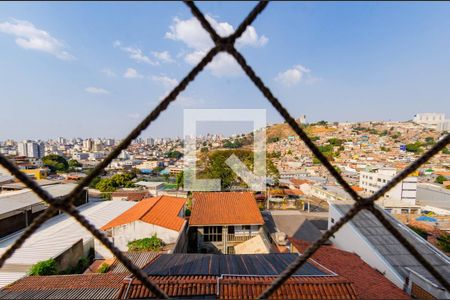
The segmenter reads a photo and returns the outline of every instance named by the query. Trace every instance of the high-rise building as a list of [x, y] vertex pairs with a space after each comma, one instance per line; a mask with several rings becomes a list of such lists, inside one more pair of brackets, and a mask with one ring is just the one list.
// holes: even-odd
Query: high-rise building
[[153, 138], [147, 138], [146, 141], [147, 145], [151, 146], [155, 146], [154, 145], [155, 142]]
[[88, 152], [92, 151], [93, 147], [93, 143], [92, 139], [89, 138], [89, 139], [84, 140], [83, 143], [83, 150]]
[[18, 156], [28, 156], [27, 147], [27, 141], [22, 141], [24, 142], [19, 142], [17, 146], [18, 154]]
[[18, 154], [19, 156], [23, 156], [37, 158], [42, 158], [45, 154], [45, 147], [44, 143], [38, 143], [34, 141], [26, 141], [25, 139], [25, 141], [18, 143]]

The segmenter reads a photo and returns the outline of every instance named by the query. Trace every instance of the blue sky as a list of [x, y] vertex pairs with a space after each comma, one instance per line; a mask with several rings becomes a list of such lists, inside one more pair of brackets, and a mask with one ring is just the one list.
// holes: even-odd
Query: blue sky
[[[192, 67], [211, 45], [185, 5], [177, 2], [165, 3], [126, 2], [98, 3], [75, 2], [69, 3], [15, 3], [1, 3], [0, 16], [0, 94], [2, 106], [0, 110], [0, 141], [8, 138], [97, 137], [122, 137], [146, 115], [156, 104]], [[408, 120], [417, 112], [443, 112], [450, 116], [450, 3], [294, 2], [271, 3], [239, 42], [238, 47], [251, 65], [295, 117], [305, 113], [308, 121], [327, 120], [331, 121]], [[214, 61], [143, 135], [159, 137], [182, 135], [183, 108], [266, 108], [269, 123], [282, 121], [279, 116], [228, 56], [224, 55]], [[256, 3], [252, 2], [200, 2], [199, 6], [218, 30], [224, 34], [232, 32]], [[206, 129], [220, 130], [212, 125]]]

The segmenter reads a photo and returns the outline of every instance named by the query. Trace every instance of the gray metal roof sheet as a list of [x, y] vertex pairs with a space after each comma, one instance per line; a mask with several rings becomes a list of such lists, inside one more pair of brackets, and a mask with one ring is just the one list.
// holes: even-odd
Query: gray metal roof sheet
[[[201, 254], [162, 254], [146, 267], [143, 270], [149, 275], [204, 275], [219, 276], [223, 274], [244, 275], [278, 275], [291, 263], [299, 256], [296, 254], [289, 254], [273, 253], [271, 254], [255, 254], [233, 255]], [[294, 273], [294, 275], [302, 275], [307, 276], [316, 275], [330, 275], [312, 264], [306, 263], [304, 266]]]
[[[0, 193], [0, 215], [6, 213], [16, 210], [25, 208], [25, 207], [29, 206], [43, 202], [41, 198], [29, 189], [19, 191], [11, 192]], [[75, 188], [76, 184], [70, 183], [66, 184], [58, 184], [46, 186], [41, 187], [55, 197], [59, 197], [64, 196], [68, 194]]]
[[[408, 268], [418, 273], [438, 285], [437, 281], [409, 252], [370, 212], [364, 210], [360, 212], [350, 221], [356, 228], [367, 240], [397, 272], [401, 277], [407, 277], [409, 273]], [[450, 259], [444, 254], [403, 224], [381, 209], [378, 208], [392, 225], [397, 228], [406, 239], [415, 246], [418, 251], [446, 278], [450, 278]], [[334, 204], [343, 215], [350, 209], [351, 205], [347, 204]]]

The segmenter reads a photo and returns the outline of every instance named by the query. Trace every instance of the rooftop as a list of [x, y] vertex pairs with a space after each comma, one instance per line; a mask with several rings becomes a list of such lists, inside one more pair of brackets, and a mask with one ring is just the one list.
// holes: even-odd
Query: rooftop
[[277, 231], [286, 233], [288, 237], [292, 237], [296, 239], [299, 239], [308, 241], [313, 242], [321, 237], [322, 233], [312, 222], [308, 220], [306, 216], [298, 211], [272, 211], [264, 213], [264, 217], [269, 233], [273, 233]]
[[1, 290], [0, 291], [0, 299], [90, 299], [116, 299], [121, 288], [123, 279], [127, 274], [114, 274], [109, 274], [70, 275], [48, 276], [31, 276], [23, 278]]
[[[209, 276], [150, 276], [149, 279], [153, 281], [171, 297], [178, 298], [184, 297], [189, 298], [199, 297], [203, 298], [222, 299], [255, 299], [277, 278], [274, 276], [225, 276], [221, 277]], [[269, 299], [356, 299], [356, 294], [353, 286], [349, 281], [342, 277], [337, 276], [333, 277], [303, 277], [290, 277]], [[138, 299], [154, 297], [154, 295], [149, 291], [138, 281], [134, 280], [131, 284], [128, 282], [124, 282], [119, 295], [120, 299]]]
[[[0, 193], [0, 215], [6, 213], [16, 210], [25, 208], [25, 207], [43, 202], [45, 201], [42, 199], [29, 189], [26, 189], [19, 191]], [[75, 188], [76, 184], [59, 184], [44, 186], [41, 187], [48, 192], [54, 197], [59, 197], [64, 196], [68, 194]]]
[[[249, 275], [272, 276], [278, 275], [291, 263], [299, 256], [296, 254], [287, 254], [274, 253], [270, 254], [253, 254], [231, 255], [203, 254], [161, 254], [142, 270], [147, 274], [153, 276], [167, 276], [171, 275], [184, 276], [219, 276], [223, 274], [232, 275]], [[293, 274], [297, 276], [326, 276], [333, 275], [321, 268], [308, 262]]]
[[[350, 221], [353, 225], [379, 253], [396, 271], [402, 278], [407, 278], [409, 273], [408, 269], [415, 271], [437, 285], [440, 286], [436, 279], [412, 256], [409, 252], [378, 220], [375, 216], [366, 210], [362, 210]], [[413, 244], [418, 251], [446, 278], [450, 278], [450, 259], [444, 254], [389, 214], [378, 208], [384, 215], [387, 220], [392, 223], [409, 242]], [[343, 204], [329, 203], [338, 209], [343, 215], [351, 208], [351, 204]]]
[[[380, 273], [364, 262], [358, 255], [329, 246], [323, 245], [319, 249], [312, 257], [315, 261], [328, 268], [352, 282], [356, 292], [357, 298], [364, 299], [410, 299], [407, 294], [396, 286]], [[309, 247], [310, 243], [301, 240], [291, 239], [293, 245], [301, 254]]]
[[178, 231], [180, 230], [185, 222], [184, 218], [179, 217], [180, 211], [183, 209], [186, 199], [182, 198], [167, 196], [160, 196], [158, 197], [148, 198], [141, 201], [100, 228], [103, 230], [107, 230], [111, 228], [130, 223], [138, 220], [147, 223], [156, 225]]
[[[26, 271], [32, 265], [40, 261], [55, 257], [63, 252], [81, 239], [85, 243], [93, 239], [92, 234], [75, 220], [66, 214], [61, 214], [45, 222], [31, 237], [27, 239], [23, 246], [12, 255], [0, 271], [1, 283], [4, 285], [12, 282], [26, 275]], [[101, 226], [116, 216], [132, 206], [135, 203], [126, 201], [105, 201], [86, 204], [79, 207], [81, 214], [88, 219], [90, 223], [97, 227]], [[20, 231], [1, 240], [0, 241], [0, 256], [19, 238], [23, 231]], [[22, 269], [21, 276], [15, 272], [9, 272], [7, 269], [17, 270]]]
[[265, 223], [258, 208], [254, 196], [252, 192], [193, 192], [193, 203], [192, 212], [189, 223], [194, 226], [211, 225], [230, 225], [234, 224], [255, 225], [261, 225]]

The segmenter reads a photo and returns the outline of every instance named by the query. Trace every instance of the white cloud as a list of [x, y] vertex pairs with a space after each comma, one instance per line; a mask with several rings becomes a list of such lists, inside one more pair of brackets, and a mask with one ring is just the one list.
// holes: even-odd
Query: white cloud
[[162, 85], [164, 88], [169, 89], [173, 88], [174, 87], [178, 84], [178, 80], [169, 77], [165, 75], [161, 75], [159, 76], [152, 76], [151, 79], [156, 82]]
[[128, 54], [129, 58], [135, 61], [140, 63], [144, 63], [152, 65], [156, 65], [160, 64], [157, 61], [153, 61], [150, 57], [145, 55], [143, 51], [140, 48], [131, 46], [125, 47], [123, 47], [121, 42], [117, 40], [113, 42], [113, 46], [116, 48], [120, 48], [120, 49]]
[[15, 36], [15, 41], [17, 45], [23, 48], [45, 52], [53, 55], [62, 60], [71, 60], [75, 58], [66, 51], [64, 42], [53, 37], [46, 31], [36, 28], [31, 22], [13, 19], [13, 23], [7, 22], [0, 23], [0, 32], [1, 32]]
[[85, 91], [92, 94], [96, 94], [101, 95], [109, 94], [111, 93], [107, 90], [102, 88], [96, 87], [88, 87], [84, 89], [86, 90]]
[[115, 77], [118, 75], [110, 69], [108, 68], [106, 68], [100, 71], [106, 75], [106, 76], [111, 77]]
[[304, 82], [310, 84], [315, 82], [319, 80], [318, 78], [312, 76], [311, 74], [311, 70], [308, 68], [301, 65], [296, 65], [291, 68], [283, 72], [281, 72], [275, 77], [275, 81], [276, 81], [286, 86], [292, 86], [297, 84], [301, 82]]
[[142, 78], [144, 77], [140, 74], [139, 74], [137, 70], [133, 68], [127, 68], [127, 69], [123, 75], [124, 78], [130, 78], [128, 79], [138, 78]]
[[[169, 30], [165, 35], [166, 38], [177, 41], [183, 42], [190, 49], [190, 53], [184, 54], [184, 60], [189, 64], [193, 65], [198, 63], [214, 45], [208, 33], [202, 27], [195, 17], [185, 20], [181, 20], [178, 18], [174, 18], [173, 23], [169, 28]], [[219, 54], [206, 68], [211, 71], [214, 76], [235, 76], [240, 73], [240, 68], [233, 58], [226, 54]], [[245, 32], [236, 42], [236, 47], [240, 48], [248, 46], [255, 47], [262, 47], [268, 42], [268, 38], [263, 35], [259, 36], [253, 26], [248, 26]], [[207, 14], [206, 18], [219, 35], [223, 36], [227, 36], [233, 33], [234, 29], [232, 25], [226, 22], [219, 22]]]
[[164, 51], [160, 52], [154, 51], [156, 52], [152, 52], [153, 56], [159, 60], [166, 63], [173, 63], [174, 61], [171, 56], [169, 52], [168, 51]]

